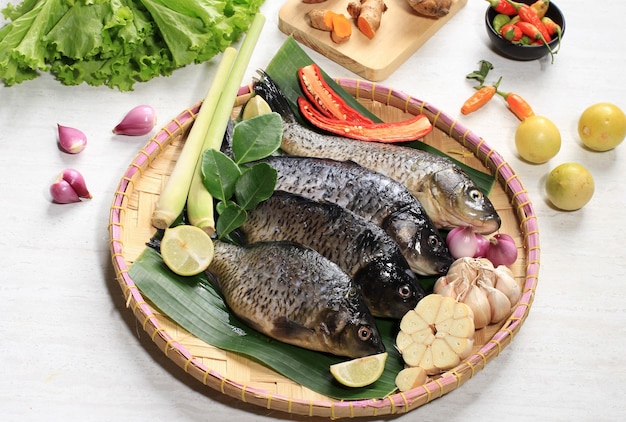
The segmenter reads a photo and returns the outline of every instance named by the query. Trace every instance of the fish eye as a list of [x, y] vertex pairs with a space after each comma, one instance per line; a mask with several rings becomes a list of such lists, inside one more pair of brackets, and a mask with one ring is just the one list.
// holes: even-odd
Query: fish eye
[[437, 235], [430, 235], [428, 238], [428, 246], [434, 249], [439, 249], [441, 242]]
[[404, 284], [398, 287], [398, 292], [399, 296], [403, 299], [407, 299], [413, 296], [413, 290], [409, 284]]
[[370, 327], [366, 326], [360, 326], [358, 330], [358, 336], [359, 340], [363, 341], [367, 341], [371, 338], [372, 334], [372, 331]]
[[472, 189], [468, 192], [469, 196], [473, 201], [477, 201], [482, 200], [483, 196], [483, 193], [478, 189], [474, 189], [476, 188]]

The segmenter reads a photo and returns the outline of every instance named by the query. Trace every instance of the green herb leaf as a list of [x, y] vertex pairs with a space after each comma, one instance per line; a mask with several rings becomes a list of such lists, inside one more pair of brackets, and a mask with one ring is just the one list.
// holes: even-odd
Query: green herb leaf
[[240, 168], [232, 159], [221, 152], [212, 148], [208, 148], [203, 154], [202, 159], [202, 170], [203, 183], [209, 193], [218, 200], [224, 201], [229, 199], [234, 195], [236, 183], [241, 174]]
[[480, 67], [479, 69], [471, 73], [466, 75], [466, 78], [478, 80], [480, 83], [479, 87], [483, 85], [488, 74], [491, 69], [493, 69], [493, 65], [489, 62], [484, 60], [479, 61]]
[[244, 120], [236, 124], [233, 133], [232, 147], [234, 159], [237, 164], [242, 164], [261, 159], [266, 157], [277, 151], [281, 144], [283, 129], [282, 119], [278, 113], [273, 112], [271, 113], [259, 115], [249, 119]]
[[277, 171], [266, 163], [258, 163], [248, 168], [237, 181], [235, 188], [235, 197], [239, 205], [246, 210], [250, 210], [254, 208], [261, 202], [269, 198], [273, 193], [277, 178]]
[[216, 222], [216, 231], [220, 239], [222, 239], [245, 222], [247, 215], [246, 211], [239, 205], [231, 201], [218, 202], [217, 209], [219, 216]]

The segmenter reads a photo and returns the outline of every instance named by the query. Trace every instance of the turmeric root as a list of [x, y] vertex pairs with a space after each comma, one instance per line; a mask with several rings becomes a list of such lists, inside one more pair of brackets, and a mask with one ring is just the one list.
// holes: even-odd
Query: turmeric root
[[338, 44], [344, 43], [350, 39], [352, 30], [351, 23], [349, 19], [345, 15], [324, 9], [315, 9], [308, 12], [311, 27], [318, 29], [331, 32], [331, 40]]
[[432, 17], [439, 18], [444, 16], [448, 14], [451, 6], [452, 0], [408, 0], [409, 5], [417, 12], [422, 15]]
[[323, 9], [314, 9], [308, 12], [308, 16], [310, 20], [310, 24], [313, 28], [325, 31], [333, 31], [333, 19], [335, 12], [329, 10]]
[[345, 15], [341, 14], [335, 14], [332, 19], [333, 28], [331, 32], [331, 37], [332, 41], [338, 44], [344, 43], [350, 39], [352, 30], [351, 22]]
[[360, 4], [355, 1], [349, 3], [347, 7], [348, 12], [352, 18], [356, 19], [357, 26], [364, 35], [370, 39], [374, 37], [381, 24], [382, 15], [387, 9], [387, 7], [383, 0], [360, 0]]

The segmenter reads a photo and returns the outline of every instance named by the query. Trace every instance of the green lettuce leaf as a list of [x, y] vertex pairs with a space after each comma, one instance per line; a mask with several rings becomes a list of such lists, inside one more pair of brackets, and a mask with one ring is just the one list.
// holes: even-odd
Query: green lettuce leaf
[[149, 80], [154, 77], [170, 75], [174, 70], [192, 63], [199, 63], [209, 60], [229, 46], [245, 33], [264, 0], [26, 0], [17, 6], [10, 5], [1, 11], [11, 21], [0, 29], [0, 79], [8, 86], [36, 77], [39, 71], [50, 71], [62, 84], [73, 85], [84, 83], [97, 86], [104, 85], [124, 91], [131, 90], [135, 82]]

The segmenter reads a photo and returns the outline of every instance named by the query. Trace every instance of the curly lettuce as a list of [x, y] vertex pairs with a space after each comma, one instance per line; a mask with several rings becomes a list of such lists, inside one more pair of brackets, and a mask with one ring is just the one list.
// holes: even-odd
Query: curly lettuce
[[0, 29], [0, 80], [9, 86], [37, 77], [43, 71], [51, 72], [64, 85], [90, 84], [96, 86], [103, 85], [123, 91], [132, 90], [134, 83], [169, 75], [176, 69], [192, 63], [202, 63], [222, 52], [245, 33], [264, 0], [25, 0], [16, 6], [10, 4], [2, 10], [4, 17], [11, 21]]

